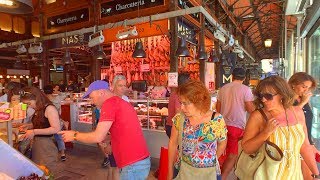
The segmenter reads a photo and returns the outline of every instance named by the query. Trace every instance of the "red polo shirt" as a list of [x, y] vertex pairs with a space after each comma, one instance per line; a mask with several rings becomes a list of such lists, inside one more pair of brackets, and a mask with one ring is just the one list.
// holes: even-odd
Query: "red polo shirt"
[[110, 98], [104, 102], [101, 109], [100, 122], [107, 121], [114, 121], [110, 129], [111, 137], [111, 143], [112, 149], [115, 159], [118, 168], [122, 168], [144, 159], [149, 156], [149, 152], [144, 137], [136, 112], [131, 104], [123, 100], [119, 96], [115, 96]]

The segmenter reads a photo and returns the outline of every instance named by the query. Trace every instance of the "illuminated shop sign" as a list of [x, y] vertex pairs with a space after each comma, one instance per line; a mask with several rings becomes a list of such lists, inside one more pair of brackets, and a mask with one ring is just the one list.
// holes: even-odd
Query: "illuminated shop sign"
[[164, 0], [116, 0], [112, 1], [104, 3], [101, 4], [101, 17], [107, 17], [123, 13], [135, 11], [154, 7], [162, 5], [164, 5]]
[[84, 22], [89, 20], [89, 9], [87, 8], [83, 9], [81, 9], [76, 11], [72, 11], [67, 13], [47, 18], [47, 29], [64, 26], [77, 23]]

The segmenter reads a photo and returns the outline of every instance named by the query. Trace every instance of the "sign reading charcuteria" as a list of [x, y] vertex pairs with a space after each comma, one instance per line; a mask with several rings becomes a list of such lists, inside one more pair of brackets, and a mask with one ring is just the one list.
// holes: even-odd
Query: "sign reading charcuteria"
[[47, 29], [49, 29], [64, 26], [77, 23], [89, 21], [89, 9], [87, 8], [83, 8], [85, 9], [82, 9], [65, 13], [66, 14], [61, 14], [56, 16], [48, 17], [47, 20]]
[[116, 0], [107, 2], [101, 4], [101, 18], [106, 17], [107, 17], [123, 13], [135, 11], [159, 6], [164, 5], [164, 0]]

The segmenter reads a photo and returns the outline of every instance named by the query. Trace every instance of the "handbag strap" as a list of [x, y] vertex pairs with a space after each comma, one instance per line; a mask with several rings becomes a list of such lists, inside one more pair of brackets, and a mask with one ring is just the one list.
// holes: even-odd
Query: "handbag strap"
[[183, 129], [185, 118], [184, 114], [182, 113], [180, 113], [179, 128], [179, 158], [182, 158], [182, 143], [183, 133]]
[[268, 120], [267, 116], [261, 107], [260, 109], [259, 107], [258, 111], [260, 112], [266, 122]]

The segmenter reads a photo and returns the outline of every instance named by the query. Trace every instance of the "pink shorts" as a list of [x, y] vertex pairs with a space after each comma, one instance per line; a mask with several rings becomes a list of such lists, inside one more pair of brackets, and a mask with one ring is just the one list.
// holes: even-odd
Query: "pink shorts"
[[227, 155], [230, 154], [238, 154], [238, 142], [242, 137], [244, 133], [244, 130], [233, 126], [227, 126], [228, 133], [227, 134], [227, 144], [226, 151]]

